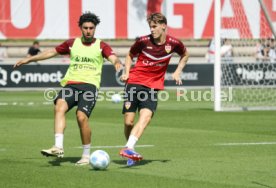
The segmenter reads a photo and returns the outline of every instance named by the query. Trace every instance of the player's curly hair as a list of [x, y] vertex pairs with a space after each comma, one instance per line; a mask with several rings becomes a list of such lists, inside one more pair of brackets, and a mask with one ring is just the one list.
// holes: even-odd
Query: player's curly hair
[[162, 24], [166, 24], [167, 26], [167, 20], [165, 16], [163, 14], [159, 13], [154, 13], [150, 14], [147, 18], [148, 23], [152, 22]]
[[81, 27], [84, 22], [92, 22], [95, 26], [99, 24], [100, 22], [100, 20], [98, 16], [97, 17], [94, 13], [88, 12], [83, 13], [81, 16], [80, 16], [78, 24], [79, 24], [79, 27]]

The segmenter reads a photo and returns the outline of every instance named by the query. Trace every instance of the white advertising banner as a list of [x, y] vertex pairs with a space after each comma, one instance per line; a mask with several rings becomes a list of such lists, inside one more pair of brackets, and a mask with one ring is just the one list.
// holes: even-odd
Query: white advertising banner
[[[146, 21], [146, 16], [152, 12], [161, 12], [168, 18], [168, 33], [182, 39], [189, 38], [195, 39], [212, 38], [214, 33], [214, 0], [0, 0], [0, 40], [7, 39], [66, 39], [75, 37], [80, 35], [78, 24], [79, 17], [83, 12], [91, 11], [100, 17], [101, 22], [98, 27], [96, 33], [96, 37], [106, 39], [132, 39], [138, 36], [145, 35], [149, 33], [148, 25]], [[258, 0], [222, 0], [222, 19], [225, 23], [233, 21], [237, 17], [242, 20], [242, 23], [232, 24], [231, 27], [222, 25], [222, 31], [234, 33], [234, 38], [258, 38], [271, 37], [271, 32], [267, 31], [268, 23], [261, 18], [263, 14]], [[272, 21], [276, 26], [276, 0], [263, 0]]]

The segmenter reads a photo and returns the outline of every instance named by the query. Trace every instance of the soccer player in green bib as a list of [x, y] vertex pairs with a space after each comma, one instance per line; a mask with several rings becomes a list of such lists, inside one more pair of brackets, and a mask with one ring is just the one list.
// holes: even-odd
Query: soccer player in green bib
[[89, 118], [96, 102], [97, 94], [100, 85], [102, 70], [102, 66], [105, 58], [112, 63], [117, 71], [119, 71], [121, 67], [121, 63], [108, 44], [94, 37], [96, 27], [100, 22], [99, 17], [92, 13], [88, 12], [81, 15], [79, 19], [79, 26], [82, 33], [82, 37], [67, 40], [60, 45], [52, 49], [47, 50], [37, 55], [20, 60], [13, 66], [15, 68], [28, 63], [51, 58], [60, 54], [63, 55], [70, 54], [70, 64], [65, 76], [61, 81], [62, 88], [55, 100], [55, 121], [54, 125], [55, 137], [55, 145], [49, 149], [45, 149], [41, 151], [42, 155], [49, 156], [55, 156], [60, 158], [64, 156], [63, 142], [64, 138], [64, 131], [66, 126], [65, 119], [65, 115], [69, 110], [75, 106], [77, 106], [76, 115], [81, 137], [83, 148], [82, 158], [76, 162], [76, 165], [85, 165], [89, 164], [91, 136], [91, 130], [89, 126]]

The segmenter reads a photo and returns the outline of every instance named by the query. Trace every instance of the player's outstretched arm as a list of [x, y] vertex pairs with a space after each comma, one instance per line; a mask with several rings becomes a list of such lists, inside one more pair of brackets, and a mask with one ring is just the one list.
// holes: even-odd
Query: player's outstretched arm
[[27, 64], [31, 62], [43, 60], [48, 59], [57, 55], [58, 55], [58, 54], [55, 48], [47, 50], [46, 50], [41, 53], [37, 54], [37, 55], [25, 58], [18, 61], [13, 67], [15, 68], [20, 66], [24, 64]]
[[129, 52], [126, 57], [125, 62], [125, 67], [124, 72], [121, 77], [121, 80], [125, 82], [127, 81], [129, 77], [129, 73], [132, 63], [132, 56], [130, 52]]
[[122, 64], [119, 58], [115, 55], [110, 55], [108, 58], [109, 61], [114, 65], [115, 69], [117, 72], [121, 69], [122, 65]]
[[175, 71], [172, 75], [173, 80], [175, 80], [177, 85], [181, 85], [182, 84], [181, 75], [182, 71], [186, 64], [188, 60], [189, 56], [188, 52], [186, 51], [184, 55], [181, 58]]

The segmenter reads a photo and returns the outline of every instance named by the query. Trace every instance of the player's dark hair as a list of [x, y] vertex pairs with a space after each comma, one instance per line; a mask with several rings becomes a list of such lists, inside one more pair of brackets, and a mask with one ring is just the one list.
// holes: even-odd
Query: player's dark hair
[[80, 16], [78, 24], [79, 24], [79, 27], [81, 27], [83, 23], [88, 22], [92, 22], [95, 26], [99, 24], [100, 22], [100, 20], [98, 16], [97, 17], [94, 13], [88, 12], [83, 13], [81, 16]]
[[159, 13], [154, 13], [150, 14], [147, 18], [148, 23], [152, 22], [162, 24], [166, 24], [167, 26], [167, 20], [165, 16], [163, 14]]
[[33, 45], [39, 45], [39, 41], [35, 41], [34, 40]]

